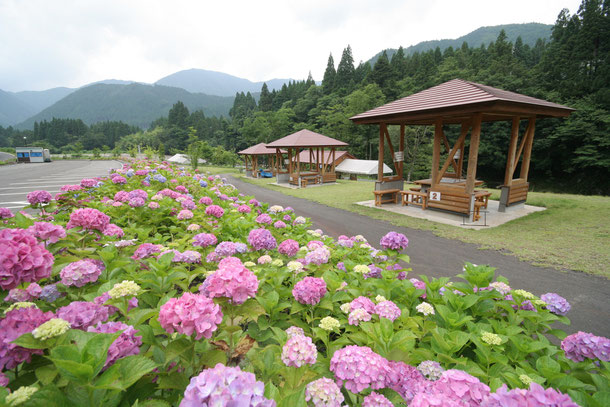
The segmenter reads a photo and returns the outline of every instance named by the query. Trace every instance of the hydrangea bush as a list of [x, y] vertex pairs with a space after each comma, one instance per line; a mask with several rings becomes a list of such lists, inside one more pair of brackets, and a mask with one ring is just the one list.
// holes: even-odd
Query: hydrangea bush
[[220, 177], [152, 161], [133, 161], [103, 178], [85, 179], [78, 185], [65, 185], [54, 198], [46, 191], [37, 191], [29, 196], [31, 215], [0, 208], [0, 388], [0, 404], [60, 406], [200, 406], [464, 406], [606, 406], [610, 399], [610, 340], [582, 331], [567, 337], [554, 323], [569, 323], [570, 302], [555, 293], [532, 293], [513, 287], [490, 266], [467, 264], [457, 279], [430, 279], [409, 268], [408, 237], [390, 230], [379, 242], [367, 242], [363, 236], [328, 236], [290, 208], [266, 204], [244, 195]]

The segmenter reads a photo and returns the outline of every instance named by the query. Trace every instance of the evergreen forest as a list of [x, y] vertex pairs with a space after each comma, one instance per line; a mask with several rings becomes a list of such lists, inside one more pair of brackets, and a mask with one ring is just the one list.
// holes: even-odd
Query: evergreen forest
[[[348, 117], [456, 78], [467, 80], [551, 101], [576, 109], [567, 119], [541, 119], [537, 121], [530, 176], [533, 189], [610, 195], [610, 33], [609, 0], [583, 0], [578, 11], [572, 15], [565, 9], [559, 13], [549, 41], [540, 39], [531, 47], [518, 38], [512, 43], [503, 31], [489, 44], [473, 48], [465, 42], [458, 48], [437, 49], [407, 54], [401, 47], [389, 57], [384, 51], [373, 62], [355, 63], [349, 44], [337, 60], [330, 54], [322, 81], [318, 86], [310, 75], [306, 80], [289, 82], [279, 90], [270, 91], [264, 83], [259, 94], [237, 93], [228, 118], [205, 115], [200, 109], [192, 112], [181, 102], [174, 104], [167, 117], [161, 117], [152, 123], [147, 131], [119, 122], [101, 122], [88, 126], [79, 119], [53, 119], [35, 123], [33, 130], [19, 131], [11, 127], [0, 129], [0, 146], [20, 146], [24, 137], [30, 142], [64, 151], [76, 148], [111, 150], [116, 148], [129, 149], [137, 146], [161, 149], [168, 153], [186, 152], [195, 142], [213, 156], [215, 151], [235, 152], [260, 142], [269, 142], [306, 128], [349, 143], [349, 151], [360, 159], [377, 159], [378, 126], [353, 125]], [[491, 123], [483, 125], [477, 176], [493, 185], [501, 182], [504, 173], [511, 123]], [[406, 179], [429, 177], [433, 128], [407, 128]]]

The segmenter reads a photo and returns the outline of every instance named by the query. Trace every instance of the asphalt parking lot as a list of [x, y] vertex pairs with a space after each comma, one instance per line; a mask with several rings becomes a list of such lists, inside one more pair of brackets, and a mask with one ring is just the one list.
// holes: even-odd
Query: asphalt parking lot
[[35, 190], [45, 190], [53, 195], [60, 191], [61, 186], [68, 184], [78, 184], [84, 178], [90, 178], [108, 175], [109, 171], [121, 167], [121, 163], [113, 160], [105, 161], [72, 160], [68, 161], [55, 161], [48, 163], [25, 163], [1, 166], [0, 171], [0, 207], [10, 208], [13, 212], [27, 205], [27, 194]]

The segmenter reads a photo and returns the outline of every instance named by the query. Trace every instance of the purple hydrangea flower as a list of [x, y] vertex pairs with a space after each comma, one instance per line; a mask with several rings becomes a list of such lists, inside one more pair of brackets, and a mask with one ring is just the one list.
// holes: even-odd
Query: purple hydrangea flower
[[132, 258], [137, 260], [145, 258], [150, 257], [154, 254], [158, 253], [162, 250], [163, 246], [155, 244], [147, 243], [143, 243], [136, 249], [132, 257]]
[[306, 277], [297, 283], [296, 283], [292, 291], [294, 297], [299, 303], [304, 304], [314, 305], [319, 303], [321, 299], [326, 293], [327, 289], [325, 281], [321, 278], [310, 277]]
[[331, 254], [327, 247], [319, 247], [314, 250], [307, 253], [305, 257], [305, 263], [310, 264], [319, 265], [328, 263]]
[[0, 219], [5, 219], [12, 218], [15, 216], [11, 211], [9, 208], [5, 208], [3, 207], [1, 208], [0, 209]]
[[[206, 215], [208, 215], [212, 216], [216, 218], [221, 218], [224, 214], [224, 209], [221, 207], [217, 205], [210, 205], [206, 207], [205, 211]], [[201, 199], [200, 202], [201, 204]]]
[[215, 235], [214, 234], [206, 233], [201, 233], [194, 236], [192, 241], [193, 246], [207, 247], [213, 245], [217, 244], [217, 239]]
[[267, 224], [269, 225], [273, 222], [271, 217], [267, 214], [262, 214], [258, 216], [257, 217], [255, 220], [257, 223], [263, 224]]
[[276, 248], [277, 244], [276, 240], [273, 236], [270, 231], [262, 228], [251, 230], [248, 237], [248, 242], [254, 250], [272, 250]]
[[49, 284], [51, 285], [46, 285], [41, 288], [41, 292], [39, 298], [45, 301], [49, 302], [53, 302], [59, 298], [64, 295], [64, 294], [58, 291], [56, 284]]
[[224, 257], [229, 256], [233, 256], [237, 251], [236, 247], [234, 242], [226, 241], [225, 241], [218, 244], [215, 249], [215, 253], [216, 253], [220, 256]]
[[99, 266], [89, 259], [85, 259], [69, 264], [61, 270], [60, 274], [62, 285], [71, 286], [82, 287], [88, 283], [97, 281], [102, 271], [102, 270]]
[[373, 392], [364, 398], [362, 405], [362, 407], [393, 407], [393, 405], [386, 397], [381, 394]]
[[96, 325], [101, 322], [105, 322], [109, 316], [109, 312], [107, 307], [90, 302], [78, 301], [74, 301], [68, 305], [58, 309], [56, 313], [57, 318], [60, 318], [70, 323], [71, 328], [85, 330], [90, 326]]
[[292, 257], [296, 255], [299, 250], [299, 244], [296, 240], [290, 239], [288, 239], [284, 241], [278, 246], [278, 252], [287, 256]]
[[66, 238], [66, 231], [62, 226], [53, 224], [48, 222], [35, 222], [34, 225], [30, 226], [27, 230], [34, 235], [37, 239], [50, 242], [48, 243], [56, 243], [60, 239]]
[[564, 351], [567, 358], [576, 362], [582, 362], [585, 358], [592, 359], [598, 359], [605, 362], [610, 361], [610, 339], [606, 338], [607, 337], [596, 336], [591, 333], [587, 333], [580, 331], [576, 333], [568, 336], [561, 342], [561, 347]]
[[425, 389], [428, 383], [423, 375], [414, 367], [403, 362], [397, 361], [388, 361], [389, 365], [391, 369], [392, 373], [388, 378], [387, 386], [400, 394], [405, 401], [410, 402], [417, 393]]
[[546, 307], [549, 311], [555, 314], [564, 316], [570, 311], [571, 307], [568, 301], [564, 298], [555, 293], [548, 293], [541, 295], [540, 299], [547, 304]]
[[438, 380], [441, 376], [444, 370], [438, 361], [427, 360], [420, 363], [417, 368], [421, 373], [423, 375], [428, 379], [433, 381]]
[[408, 240], [405, 235], [397, 232], [391, 231], [381, 238], [380, 245], [385, 249], [397, 250], [401, 250], [405, 249], [408, 245]]
[[37, 190], [31, 192], [27, 194], [27, 200], [31, 205], [35, 205], [39, 204], [48, 203], [53, 199], [52, 195], [48, 192], [44, 190]]
[[213, 368], [205, 369], [197, 376], [192, 378], [184, 393], [184, 397], [179, 406], [181, 407], [221, 406], [268, 407], [276, 407], [275, 401], [264, 398], [264, 383], [256, 380], [254, 373], [244, 372], [238, 367], [228, 367], [219, 363]]
[[139, 354], [140, 350], [139, 346], [142, 344], [142, 336], [135, 336], [138, 332], [133, 326], [125, 324], [121, 322], [109, 322], [107, 323], [98, 323], [95, 327], [91, 326], [87, 329], [88, 332], [107, 333], [114, 333], [119, 331], [123, 331], [120, 335], [109, 347], [105, 367], [106, 368], [114, 364], [117, 360], [127, 356]]

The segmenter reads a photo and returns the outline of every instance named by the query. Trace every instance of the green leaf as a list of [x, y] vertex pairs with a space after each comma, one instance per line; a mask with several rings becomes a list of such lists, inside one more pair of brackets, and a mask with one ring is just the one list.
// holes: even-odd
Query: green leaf
[[25, 407], [68, 407], [73, 405], [65, 396], [56, 386], [49, 385], [45, 385], [31, 396], [23, 405]]
[[137, 309], [129, 313], [129, 323], [134, 326], [140, 325], [154, 316], [159, 312], [155, 309]]
[[34, 221], [25, 216], [19, 212], [15, 214], [14, 218], [17, 228], [26, 229], [34, 224]]
[[28, 349], [45, 349], [49, 346], [45, 344], [45, 342], [35, 338], [31, 333], [27, 333], [22, 335], [14, 341], [12, 343]]
[[561, 368], [558, 362], [557, 362], [548, 356], [544, 356], [537, 359], [536, 363], [536, 367], [539, 372], [548, 379], [553, 377], [553, 376], [561, 371]]
[[101, 371], [105, 364], [107, 358], [108, 350], [111, 344], [120, 336], [121, 332], [117, 332], [113, 334], [97, 334], [87, 342], [82, 352], [82, 361], [89, 364], [92, 368], [95, 376]]
[[176, 358], [180, 358], [184, 357], [188, 361], [192, 360], [193, 357], [194, 345], [191, 341], [185, 338], [180, 338], [173, 341], [168, 344], [165, 350], [166, 357], [166, 361], [170, 361]]
[[54, 363], [61, 375], [73, 382], [84, 385], [89, 383], [95, 375], [92, 366], [78, 362], [70, 360], [62, 359], [56, 359], [51, 357], [50, 360]]
[[125, 390], [131, 386], [143, 376], [153, 370], [157, 365], [151, 360], [143, 356], [138, 355], [134, 355], [120, 359], [106, 370], [96, 382], [94, 387], [99, 388]]
[[44, 385], [47, 385], [53, 382], [53, 381], [57, 376], [59, 372], [54, 366], [50, 365], [46, 365], [38, 368], [35, 371], [36, 378]]
[[167, 375], [159, 375], [158, 385], [159, 389], [175, 389], [183, 391], [189, 383], [190, 379], [186, 377], [184, 373], [174, 372]]
[[265, 384], [265, 389], [264, 396], [269, 399], [276, 400], [280, 397], [280, 392], [278, 388], [270, 381]]
[[148, 399], [150, 400], [145, 400], [141, 402], [138, 399], [137, 404], [134, 404], [134, 407], [170, 407], [171, 405], [167, 402], [162, 400], [156, 399]]

